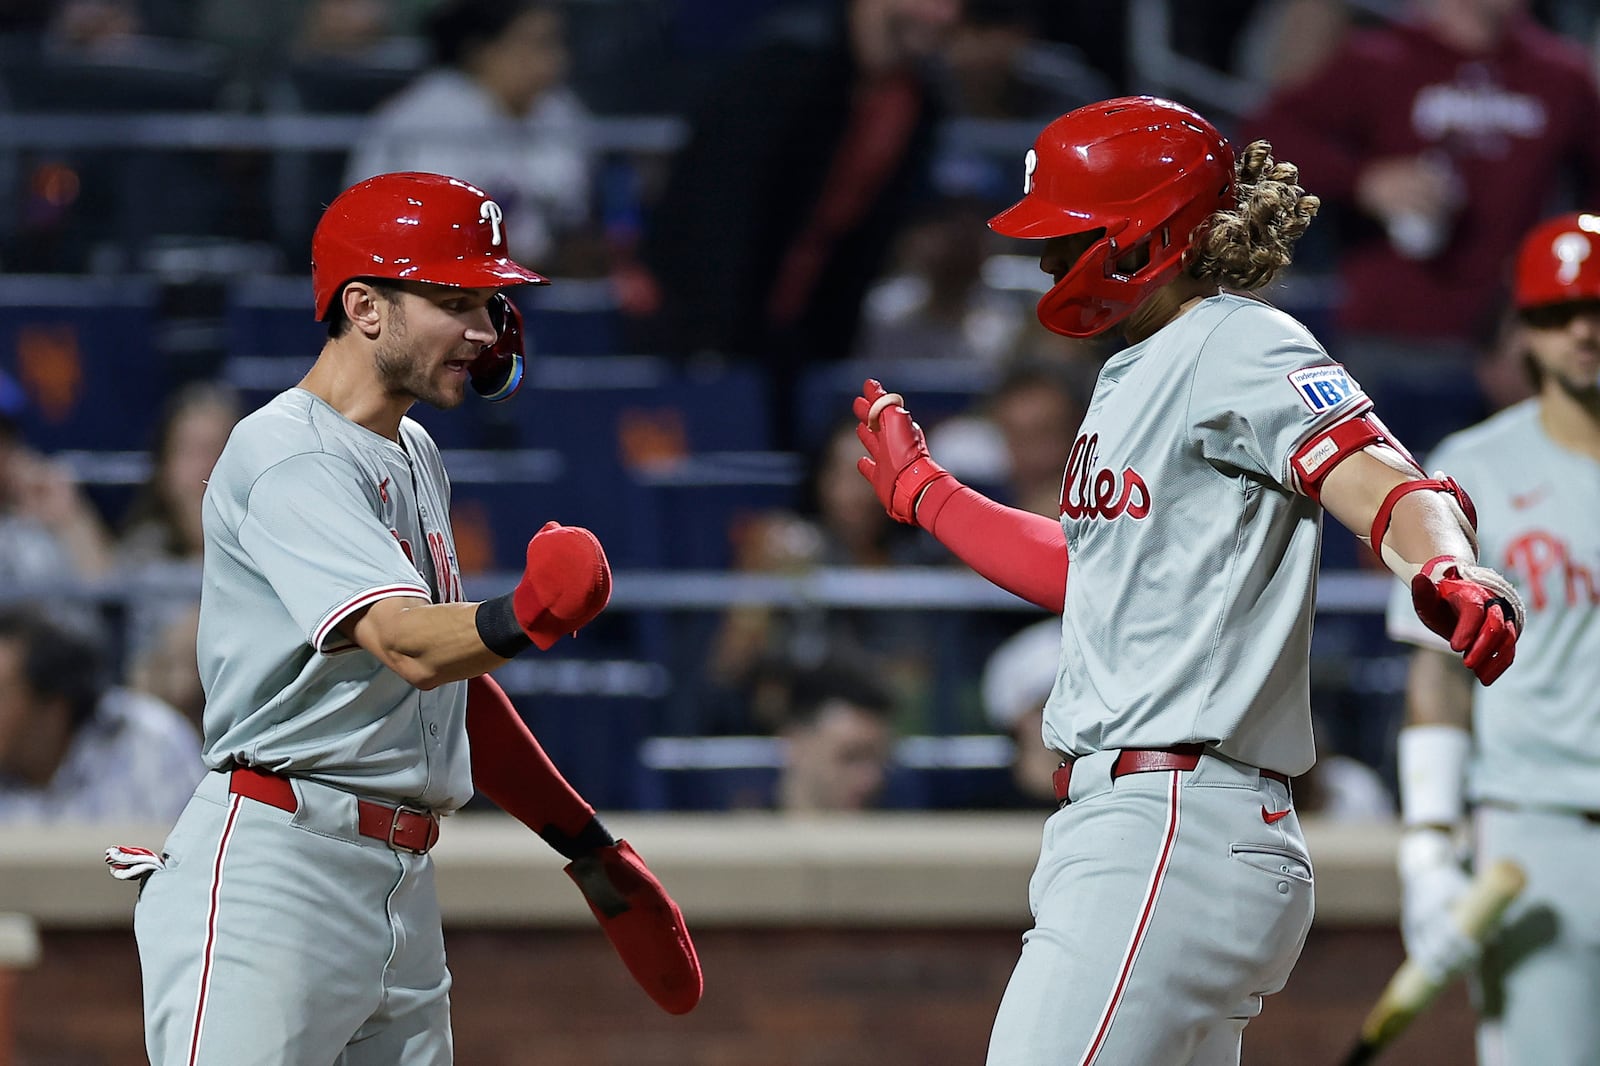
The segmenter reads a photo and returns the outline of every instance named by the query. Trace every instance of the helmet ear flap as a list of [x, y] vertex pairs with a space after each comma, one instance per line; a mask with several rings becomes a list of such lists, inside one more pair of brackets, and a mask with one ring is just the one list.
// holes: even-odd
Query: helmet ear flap
[[475, 392], [491, 402], [503, 401], [513, 396], [522, 383], [525, 365], [525, 343], [522, 315], [514, 302], [502, 291], [490, 298], [487, 308], [491, 322], [497, 334], [496, 342], [485, 347], [469, 368], [470, 382]]

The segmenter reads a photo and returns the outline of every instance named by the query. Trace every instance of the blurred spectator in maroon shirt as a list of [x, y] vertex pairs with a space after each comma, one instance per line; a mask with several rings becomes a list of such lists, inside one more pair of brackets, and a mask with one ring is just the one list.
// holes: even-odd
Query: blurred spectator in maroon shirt
[[[1473, 351], [1491, 336], [1508, 260], [1521, 233], [1544, 214], [1562, 191], [1576, 192], [1589, 203], [1600, 199], [1600, 105], [1586, 52], [1535, 23], [1524, 0], [1416, 0], [1405, 22], [1353, 31], [1317, 74], [1280, 90], [1249, 123], [1241, 141], [1266, 136], [1279, 154], [1298, 163], [1307, 188], [1339, 211], [1338, 271], [1342, 285], [1334, 350], [1375, 397], [1385, 414], [1416, 405], [1392, 392], [1391, 386], [1469, 379]], [[1437, 434], [1425, 432], [1405, 439], [1422, 448]], [[1570, 175], [1579, 178], [1575, 188], [1562, 184]]]

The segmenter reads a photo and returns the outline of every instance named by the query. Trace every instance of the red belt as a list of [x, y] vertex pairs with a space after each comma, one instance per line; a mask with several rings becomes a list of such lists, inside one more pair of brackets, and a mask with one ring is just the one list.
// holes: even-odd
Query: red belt
[[[425, 809], [405, 806], [393, 806], [358, 798], [358, 832], [363, 836], [383, 841], [395, 850], [423, 854], [433, 847], [439, 836], [438, 816]], [[299, 805], [289, 778], [251, 767], [241, 767], [230, 772], [230, 792], [294, 813]]]
[[[1120, 752], [1113, 764], [1110, 776], [1114, 779], [1131, 774], [1173, 770], [1188, 771], [1196, 768], [1205, 752], [1205, 746], [1201, 744], [1187, 744], [1160, 749], [1125, 749]], [[1068, 799], [1073, 760], [1067, 758], [1053, 773], [1054, 793], [1059, 802], [1065, 803]], [[1289, 776], [1276, 771], [1263, 769], [1259, 771], [1263, 777], [1289, 784]]]

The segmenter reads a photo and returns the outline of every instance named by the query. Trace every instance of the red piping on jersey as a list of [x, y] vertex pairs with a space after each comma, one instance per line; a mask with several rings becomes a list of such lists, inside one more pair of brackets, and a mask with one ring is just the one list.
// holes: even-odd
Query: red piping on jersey
[[228, 816], [219, 841], [213, 871], [213, 879], [209, 896], [210, 901], [206, 925], [207, 930], [203, 961], [188, 1059], [189, 1066], [194, 1066], [198, 1058], [198, 1047], [201, 1034], [216, 943], [217, 914], [219, 907], [220, 883], [225, 856], [241, 803], [241, 797], [236, 795], [231, 797]]
[[1138, 919], [1121, 963], [1115, 986], [1103, 1012], [1092, 1041], [1079, 1066], [1090, 1066], [1103, 1047], [1131, 975], [1131, 971], [1149, 927], [1175, 845], [1179, 822], [1180, 776], [1179, 771], [1170, 771], [1168, 818], [1162, 845]]
[[403, 595], [416, 595], [426, 600], [431, 599], [431, 594], [425, 587], [418, 585], [389, 585], [362, 592], [332, 610], [314, 632], [312, 646], [319, 652], [329, 632], [349, 614], [380, 599]]

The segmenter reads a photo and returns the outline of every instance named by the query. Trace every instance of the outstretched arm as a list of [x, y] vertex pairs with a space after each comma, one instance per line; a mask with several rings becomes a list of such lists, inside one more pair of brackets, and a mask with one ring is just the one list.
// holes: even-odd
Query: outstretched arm
[[1375, 445], [1347, 455], [1322, 480], [1320, 500], [1325, 508], [1373, 549], [1398, 577], [1410, 584], [1417, 616], [1434, 632], [1446, 639], [1482, 684], [1491, 684], [1513, 662], [1516, 641], [1524, 622], [1523, 604], [1511, 584], [1494, 570], [1478, 565], [1474, 515], [1470, 499], [1451, 478], [1426, 478], [1402, 454], [1385, 445]]
[[857, 434], [868, 454], [858, 461], [858, 469], [871, 484], [887, 512], [898, 521], [926, 529], [970, 567], [997, 586], [1056, 614], [1063, 610], [1069, 563], [1065, 535], [1059, 523], [1037, 514], [1002, 505], [965, 486], [931, 459], [921, 428], [911, 419], [898, 394], [887, 393], [879, 382], [869, 378], [853, 405], [858, 421]]

